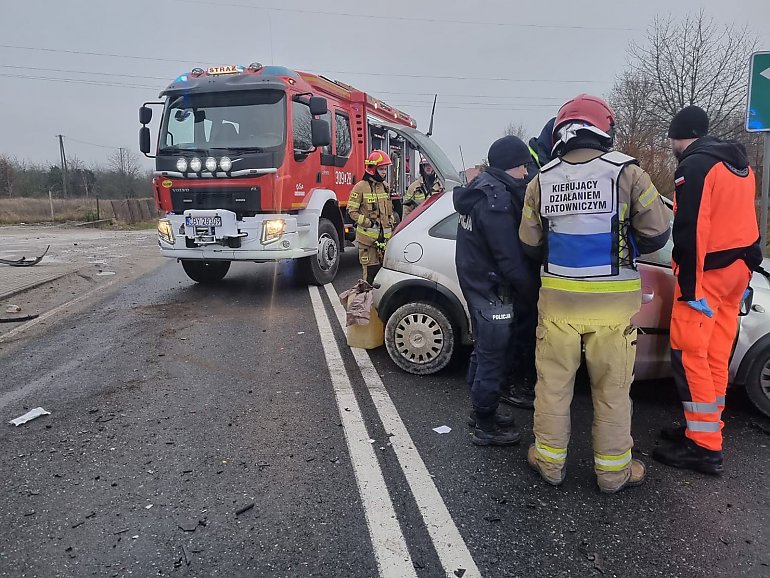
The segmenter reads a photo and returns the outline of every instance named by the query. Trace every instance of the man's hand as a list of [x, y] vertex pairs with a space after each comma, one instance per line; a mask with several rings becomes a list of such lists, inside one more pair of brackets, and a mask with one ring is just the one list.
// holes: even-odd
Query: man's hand
[[709, 318], [713, 318], [713, 310], [709, 306], [707, 302], [706, 298], [702, 298], [694, 301], [687, 301], [688, 305], [692, 308], [707, 316]]

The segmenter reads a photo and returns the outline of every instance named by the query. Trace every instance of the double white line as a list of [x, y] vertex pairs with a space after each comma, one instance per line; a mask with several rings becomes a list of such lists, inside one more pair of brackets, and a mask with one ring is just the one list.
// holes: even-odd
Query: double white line
[[[318, 288], [311, 285], [309, 291], [337, 402], [342, 423], [380, 574], [384, 577], [402, 577], [417, 576], [414, 567], [368, 433]], [[409, 434], [369, 357], [365, 350], [352, 348], [352, 352], [360, 370], [377, 412], [387, 432], [393, 435], [389, 438], [445, 572], [449, 576], [480, 577], [480, 573]], [[326, 284], [325, 289], [341, 327], [345, 328], [345, 312], [331, 284]]]

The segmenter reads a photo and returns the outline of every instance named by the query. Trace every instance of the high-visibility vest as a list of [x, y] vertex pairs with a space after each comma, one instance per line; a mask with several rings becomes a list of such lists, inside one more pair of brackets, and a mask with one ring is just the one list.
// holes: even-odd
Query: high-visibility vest
[[[629, 224], [623, 222], [626, 215], [622, 215], [618, 181], [622, 168], [637, 161], [633, 158], [618, 152], [610, 152], [585, 163], [573, 164], [558, 158], [545, 165], [540, 171], [540, 213], [545, 236], [546, 256], [541, 274], [543, 287], [578, 292], [621, 292], [638, 290], [640, 286], [639, 273], [631, 266], [622, 266], [620, 260], [621, 247], [628, 247], [629, 243], [620, 237]], [[628, 198], [623, 204], [624, 209], [631, 202]]]

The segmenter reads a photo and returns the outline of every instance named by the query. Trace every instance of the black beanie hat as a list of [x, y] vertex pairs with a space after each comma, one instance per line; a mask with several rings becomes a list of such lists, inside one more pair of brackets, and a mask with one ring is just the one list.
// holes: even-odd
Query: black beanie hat
[[690, 105], [679, 111], [673, 118], [670, 125], [668, 133], [668, 137], [674, 139], [695, 139], [703, 137], [708, 134], [709, 124], [709, 120], [706, 112], [701, 108], [694, 105]]
[[510, 135], [497, 139], [491, 146], [488, 152], [488, 158], [489, 166], [504, 170], [508, 170], [526, 164], [532, 160], [528, 146], [520, 138]]

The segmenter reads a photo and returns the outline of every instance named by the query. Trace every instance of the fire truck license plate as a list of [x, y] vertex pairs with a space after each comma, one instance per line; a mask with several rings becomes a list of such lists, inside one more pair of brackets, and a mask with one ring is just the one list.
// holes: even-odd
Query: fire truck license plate
[[222, 219], [220, 216], [208, 217], [191, 217], [187, 216], [186, 219], [186, 225], [191, 226], [199, 226], [218, 227], [222, 227]]

